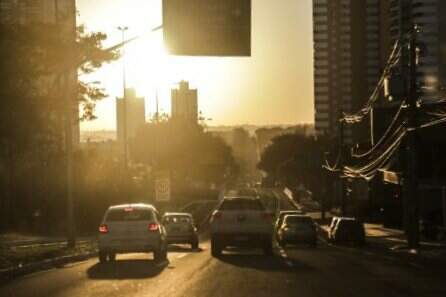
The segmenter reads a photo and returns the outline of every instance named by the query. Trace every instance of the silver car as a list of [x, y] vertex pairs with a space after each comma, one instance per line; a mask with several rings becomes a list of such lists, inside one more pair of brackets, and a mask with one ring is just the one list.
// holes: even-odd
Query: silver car
[[167, 259], [167, 241], [165, 228], [161, 223], [158, 212], [153, 206], [145, 204], [127, 204], [112, 206], [107, 210], [99, 227], [99, 235], [98, 239], [99, 253], [99, 262], [114, 261], [117, 253], [146, 252], [153, 252], [156, 261]]
[[162, 222], [166, 229], [167, 235], [167, 239], [168, 243], [186, 243], [190, 244], [192, 249], [198, 249], [199, 245], [199, 241], [197, 229], [194, 223], [192, 215], [188, 213], [166, 213], [163, 215]]

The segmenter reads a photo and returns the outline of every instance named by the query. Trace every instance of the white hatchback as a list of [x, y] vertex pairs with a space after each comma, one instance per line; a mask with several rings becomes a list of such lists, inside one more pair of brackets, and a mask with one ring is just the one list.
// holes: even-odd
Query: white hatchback
[[122, 205], [111, 206], [106, 212], [99, 228], [99, 236], [98, 241], [100, 262], [110, 261], [114, 261], [117, 253], [146, 252], [153, 252], [156, 261], [167, 259], [167, 242], [165, 229], [161, 222], [158, 211], [152, 205], [144, 204], [126, 204]]

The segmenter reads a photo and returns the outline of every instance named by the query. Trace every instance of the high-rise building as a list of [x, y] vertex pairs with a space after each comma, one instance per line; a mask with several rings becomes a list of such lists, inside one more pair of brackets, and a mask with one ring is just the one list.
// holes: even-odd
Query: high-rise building
[[185, 81], [181, 81], [179, 84], [179, 89], [171, 89], [171, 116], [172, 120], [181, 120], [190, 122], [197, 123], [198, 119], [198, 106], [197, 89], [189, 89], [189, 83]]
[[135, 137], [137, 132], [139, 128], [145, 124], [145, 99], [142, 97], [137, 97], [134, 88], [128, 88], [124, 91], [126, 92], [125, 97], [126, 102], [125, 105], [126, 113], [124, 113], [124, 98], [117, 98], [116, 102], [117, 122], [117, 139], [119, 143], [123, 144], [125, 139], [124, 132], [124, 121], [126, 121], [127, 140]]
[[397, 40], [407, 41], [408, 33], [412, 24], [420, 25], [421, 30], [417, 37], [421, 46], [420, 63], [418, 69], [418, 76], [419, 84], [424, 87], [424, 97], [431, 99], [435, 99], [440, 88], [446, 86], [446, 33], [446, 21], [443, 19], [446, 14], [446, 1], [442, 0], [382, 0], [382, 17], [388, 21], [382, 25], [383, 45], [383, 51], [389, 51], [390, 44]]
[[[369, 0], [365, 1], [345, 0], [334, 1], [324, 0], [313, 0], [314, 60], [315, 123], [316, 133], [322, 135], [335, 136], [339, 131], [340, 124], [339, 120], [343, 113], [349, 113], [360, 108], [371, 94], [379, 78], [380, 66], [379, 29], [379, 0]], [[351, 143], [354, 133], [359, 137], [362, 133], [356, 133], [349, 125], [344, 132], [345, 142]]]

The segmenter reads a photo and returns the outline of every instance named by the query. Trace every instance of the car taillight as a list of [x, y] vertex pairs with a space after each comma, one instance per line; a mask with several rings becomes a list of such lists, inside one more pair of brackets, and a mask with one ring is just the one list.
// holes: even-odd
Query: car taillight
[[158, 231], [159, 229], [159, 225], [156, 223], [150, 223], [148, 226], [148, 230], [152, 232], [154, 231]]
[[99, 232], [103, 234], [107, 233], [109, 232], [108, 227], [106, 224], [101, 224], [99, 227]]

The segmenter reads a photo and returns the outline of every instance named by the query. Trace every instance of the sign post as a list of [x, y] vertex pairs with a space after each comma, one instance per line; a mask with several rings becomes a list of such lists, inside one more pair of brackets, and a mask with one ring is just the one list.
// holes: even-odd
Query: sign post
[[169, 202], [171, 199], [171, 185], [170, 176], [168, 171], [163, 171], [158, 174], [155, 180], [155, 198], [157, 202]]

